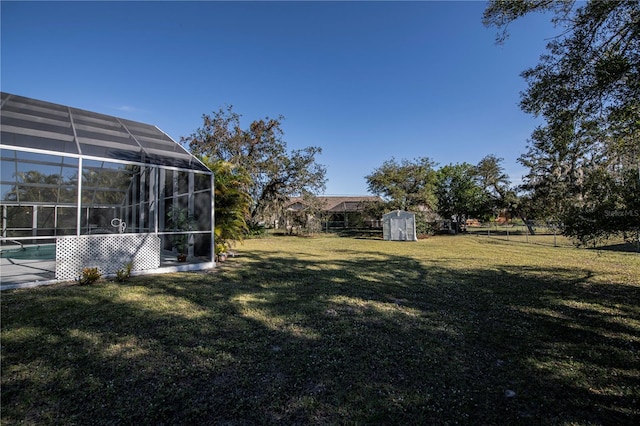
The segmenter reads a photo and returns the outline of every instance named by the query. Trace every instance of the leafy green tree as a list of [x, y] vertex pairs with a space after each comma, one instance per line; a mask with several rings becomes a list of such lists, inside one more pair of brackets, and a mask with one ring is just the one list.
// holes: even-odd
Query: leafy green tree
[[287, 152], [281, 125], [282, 117], [275, 119], [268, 118], [251, 122], [248, 129], [242, 129], [239, 116], [230, 106], [225, 109], [221, 109], [211, 115], [203, 115], [203, 126], [187, 137], [181, 138], [181, 142], [188, 144], [192, 153], [197, 156], [206, 156], [213, 161], [221, 160], [242, 168], [250, 179], [246, 189], [251, 198], [251, 204], [248, 215], [248, 221], [254, 225], [268, 218], [279, 211], [290, 196], [301, 195], [304, 191], [315, 193], [324, 190], [326, 169], [316, 162], [316, 156], [321, 153], [320, 147], [311, 147]]
[[439, 169], [437, 173], [436, 193], [438, 204], [438, 214], [447, 219], [453, 219], [457, 225], [456, 231], [459, 232], [467, 218], [476, 217], [482, 213], [487, 201], [486, 193], [478, 182], [476, 169], [473, 165], [466, 163], [461, 164], [453, 164], [447, 165]]
[[500, 204], [500, 200], [505, 200], [510, 187], [510, 181], [508, 175], [505, 173], [504, 168], [501, 164], [503, 159], [492, 154], [486, 156], [480, 161], [476, 167], [476, 172], [479, 185], [494, 199]]
[[372, 200], [362, 201], [360, 204], [362, 215], [365, 220], [381, 220], [382, 216], [394, 208], [390, 209], [389, 208], [388, 204], [381, 199], [376, 200]]
[[511, 187], [511, 184], [502, 164], [503, 159], [492, 154], [484, 157], [476, 167], [477, 182], [486, 194], [486, 204], [484, 208], [484, 215], [494, 215], [499, 211], [503, 211], [511, 215], [523, 216], [520, 207], [520, 201], [516, 189]]
[[389, 204], [389, 209], [414, 210], [424, 207], [435, 210], [436, 200], [434, 193], [436, 180], [435, 163], [428, 158], [422, 157], [411, 161], [404, 159], [400, 162], [393, 159], [386, 161], [370, 175], [366, 176], [369, 191], [384, 198]]
[[[519, 160], [530, 169], [524, 184], [535, 213], [546, 218], [555, 218], [568, 224], [567, 231], [582, 241], [618, 233], [629, 234], [640, 225], [636, 219], [612, 221], [594, 212], [609, 211], [609, 200], [616, 199], [618, 211], [634, 211], [633, 199], [627, 200], [625, 189], [631, 185], [628, 176], [640, 176], [640, 47], [640, 0], [604, 1], [591, 0], [586, 2], [539, 0], [508, 1], [492, 0], [485, 10], [483, 18], [485, 25], [498, 27], [498, 42], [503, 43], [508, 35], [508, 26], [520, 17], [533, 12], [551, 12], [553, 23], [562, 28], [559, 36], [550, 41], [538, 65], [522, 72], [529, 88], [523, 93], [520, 105], [523, 111], [544, 118], [545, 124], [534, 130], [527, 151]], [[613, 183], [627, 181], [625, 187]]]
[[525, 112], [543, 116], [551, 126], [571, 118], [577, 128], [590, 127], [592, 123], [598, 123], [603, 132], [615, 125], [631, 110], [637, 110], [640, 86], [640, 4], [638, 0], [575, 2], [571, 1], [526, 0], [517, 2], [491, 1], [484, 13], [484, 24], [497, 26], [505, 37], [508, 24], [527, 13], [538, 11], [549, 11], [553, 13], [555, 23], [563, 28], [563, 34], [549, 42], [547, 46], [548, 53], [541, 56], [539, 65], [522, 73], [529, 87], [523, 94], [521, 106]]
[[557, 221], [562, 221], [572, 207], [584, 194], [584, 173], [591, 164], [586, 154], [585, 140], [577, 137], [571, 128], [561, 129], [557, 127], [540, 127], [534, 131], [527, 152], [520, 157], [519, 161], [530, 169], [523, 181], [523, 189], [530, 194], [532, 211], [536, 216]]
[[621, 179], [615, 178], [601, 169], [598, 169], [588, 176], [585, 185], [590, 195], [581, 204], [571, 207], [566, 217], [565, 226], [565, 234], [575, 238], [582, 244], [595, 244], [614, 235], [620, 236], [630, 241], [638, 238], [640, 231], [640, 178], [635, 170], [627, 169]]
[[222, 160], [213, 160], [207, 156], [200, 159], [214, 172], [215, 210], [215, 229], [216, 245], [222, 244], [226, 249], [235, 242], [243, 239], [245, 234], [248, 229], [246, 219], [251, 203], [251, 198], [247, 191], [250, 181], [248, 176], [242, 168]]

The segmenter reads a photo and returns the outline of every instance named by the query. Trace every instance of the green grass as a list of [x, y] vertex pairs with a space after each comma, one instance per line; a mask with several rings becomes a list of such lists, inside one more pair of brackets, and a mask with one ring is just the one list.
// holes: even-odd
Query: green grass
[[638, 424], [640, 417], [640, 257], [634, 254], [526, 244], [472, 236], [441, 236], [413, 243], [334, 237], [302, 238], [284, 237], [250, 240], [237, 248], [240, 253], [213, 272], [137, 277], [123, 284], [105, 281], [89, 286], [63, 285], [2, 292], [2, 424], [548, 424]]

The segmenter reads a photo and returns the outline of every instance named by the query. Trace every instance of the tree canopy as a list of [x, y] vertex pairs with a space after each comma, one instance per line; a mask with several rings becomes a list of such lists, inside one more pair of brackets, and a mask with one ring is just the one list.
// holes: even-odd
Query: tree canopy
[[497, 200], [505, 199], [509, 190], [510, 185], [510, 181], [508, 176], [505, 172], [501, 163], [504, 159], [491, 154], [486, 156], [480, 161], [476, 167], [476, 173], [480, 186], [491, 195], [491, 197]]
[[502, 159], [494, 155], [487, 155], [475, 166], [467, 163], [446, 165], [436, 170], [434, 161], [424, 156], [413, 161], [392, 159], [386, 161], [372, 173], [366, 177], [371, 192], [384, 198], [387, 202], [384, 210], [389, 211], [395, 209], [410, 210], [419, 214], [423, 233], [429, 232], [426, 222], [434, 222], [436, 212], [445, 220], [455, 219], [458, 224], [464, 223], [467, 218], [485, 218], [497, 214], [505, 209], [512, 210], [517, 209], [517, 199], [515, 190], [510, 187], [510, 183], [501, 163]]
[[[578, 2], [574, 1], [526, 0], [517, 2], [493, 0], [484, 11], [483, 23], [498, 28], [498, 42], [505, 42], [509, 24], [528, 13], [550, 11], [554, 23], [562, 32], [547, 44], [547, 54], [542, 55], [538, 65], [521, 73], [529, 87], [522, 93], [520, 106], [523, 111], [543, 118], [546, 122], [533, 131], [526, 153], [518, 160], [530, 170], [524, 181], [524, 189], [528, 191], [537, 215], [556, 218], [568, 225], [567, 232], [583, 242], [614, 234], [628, 235], [639, 229], [640, 218], [620, 212], [635, 212], [635, 204], [625, 196], [625, 188], [638, 186], [640, 179], [640, 0]], [[628, 219], [611, 221], [611, 214], [603, 215], [606, 210]]]
[[404, 159], [399, 162], [393, 158], [386, 161], [369, 175], [365, 177], [370, 192], [381, 197], [388, 201], [390, 207], [403, 210], [415, 209], [419, 206], [435, 209], [436, 200], [434, 194], [434, 187], [436, 180], [435, 163], [427, 157], [422, 157], [411, 161]]
[[300, 195], [304, 192], [318, 193], [324, 189], [326, 168], [316, 162], [316, 156], [321, 153], [320, 147], [308, 147], [288, 152], [281, 127], [282, 117], [276, 119], [266, 118], [253, 121], [246, 130], [241, 127], [239, 115], [230, 107], [222, 108], [210, 115], [203, 115], [203, 126], [187, 137], [182, 137], [181, 142], [187, 144], [194, 155], [201, 157], [206, 156], [213, 162], [222, 161], [230, 164], [248, 178], [245, 189], [252, 201], [246, 218], [251, 224], [255, 224], [268, 218], [278, 210], [290, 196]]
[[437, 210], [439, 215], [447, 219], [454, 219], [457, 225], [457, 232], [468, 218], [477, 217], [483, 214], [487, 203], [488, 194], [478, 182], [477, 168], [470, 164], [466, 163], [452, 164], [444, 166], [438, 170], [437, 177], [436, 192], [438, 209]]

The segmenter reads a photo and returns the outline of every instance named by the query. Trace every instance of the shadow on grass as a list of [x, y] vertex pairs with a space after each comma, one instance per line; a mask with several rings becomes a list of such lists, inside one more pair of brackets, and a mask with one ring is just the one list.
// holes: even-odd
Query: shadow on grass
[[389, 255], [381, 260], [361, 252], [345, 252], [344, 260], [325, 264], [251, 252], [215, 274], [182, 274], [137, 278], [126, 284], [103, 283], [92, 287], [43, 288], [2, 294], [2, 424], [26, 423], [265, 424], [324, 424], [328, 423], [411, 424], [481, 423], [485, 424], [562, 423], [635, 424], [639, 419], [639, 287], [592, 283], [590, 270], [533, 268], [529, 270], [498, 264], [493, 270], [445, 268], [438, 264]]
[[621, 243], [619, 244], [612, 244], [604, 246], [601, 246], [593, 248], [588, 248], [591, 250], [597, 250], [621, 252], [636, 253], [640, 253], [640, 247], [638, 243]]

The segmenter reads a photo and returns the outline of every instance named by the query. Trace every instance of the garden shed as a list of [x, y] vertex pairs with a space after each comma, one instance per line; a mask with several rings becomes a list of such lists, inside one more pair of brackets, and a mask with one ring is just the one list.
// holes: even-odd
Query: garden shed
[[383, 215], [383, 239], [389, 241], [417, 241], [415, 221], [415, 214], [407, 211], [396, 210]]
[[[3, 217], [0, 242], [1, 288], [25, 282], [49, 282], [74, 280], [84, 267], [97, 267], [102, 275], [113, 274], [131, 261], [134, 273], [165, 272], [208, 268], [213, 266], [214, 233], [213, 228], [213, 174], [206, 166], [156, 126], [16, 95], [0, 92], [1, 140], [0, 210]], [[177, 218], [188, 219], [179, 224]]]

